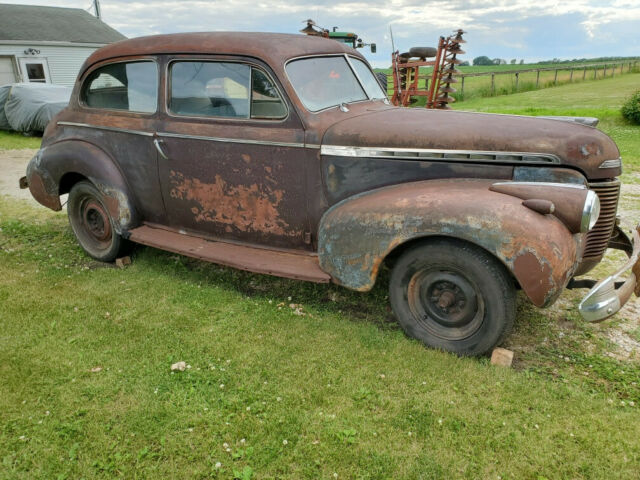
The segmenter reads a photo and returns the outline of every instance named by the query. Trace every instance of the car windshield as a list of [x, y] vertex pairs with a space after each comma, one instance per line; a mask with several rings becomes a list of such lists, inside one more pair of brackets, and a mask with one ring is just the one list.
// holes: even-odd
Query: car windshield
[[314, 112], [338, 105], [370, 99], [379, 99], [386, 98], [371, 71], [365, 63], [352, 57], [353, 66], [359, 77], [357, 77], [345, 56], [333, 56], [331, 57], [312, 57], [296, 60], [287, 64], [286, 70], [290, 80], [297, 94], [306, 108]]

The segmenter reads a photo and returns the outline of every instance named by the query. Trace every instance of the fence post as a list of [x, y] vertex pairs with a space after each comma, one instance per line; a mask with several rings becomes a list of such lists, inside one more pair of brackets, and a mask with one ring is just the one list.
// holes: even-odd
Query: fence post
[[541, 71], [537, 70], [536, 83], [536, 88], [537, 90], [539, 86], [539, 82], [540, 72]]
[[606, 78], [607, 66], [607, 65], [605, 62], [603, 73], [603, 78]]
[[464, 88], [465, 78], [463, 75], [461, 78], [461, 96], [464, 97]]
[[575, 69], [571, 68], [570, 75], [570, 82], [572, 82], [572, 81], [574, 70]]
[[519, 72], [516, 72], [515, 75], [516, 80], [515, 81], [515, 87], [516, 91], [518, 91], [519, 77]]
[[492, 73], [491, 78], [491, 92], [493, 96], [495, 93], [495, 75], [496, 74]]
[[556, 69], [555, 72], [554, 81], [554, 85], [557, 85], [557, 79], [558, 73], [558, 69]]

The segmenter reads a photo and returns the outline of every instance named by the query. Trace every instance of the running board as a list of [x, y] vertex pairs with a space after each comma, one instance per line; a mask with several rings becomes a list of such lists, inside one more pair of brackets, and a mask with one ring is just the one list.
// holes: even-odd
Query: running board
[[320, 269], [317, 256], [263, 249], [222, 242], [206, 240], [202, 238], [144, 225], [130, 231], [129, 239], [134, 242], [210, 262], [252, 272], [319, 283], [329, 283], [331, 279], [329, 275]]

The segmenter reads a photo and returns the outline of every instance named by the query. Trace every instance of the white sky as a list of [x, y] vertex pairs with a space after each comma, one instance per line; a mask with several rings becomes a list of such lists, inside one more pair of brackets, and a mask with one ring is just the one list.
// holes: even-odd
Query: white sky
[[[391, 48], [388, 26], [392, 26], [396, 48], [404, 51], [414, 46], [436, 46], [439, 35], [448, 35], [456, 28], [467, 30], [464, 60], [471, 60], [478, 55], [532, 61], [557, 57], [563, 59], [604, 56], [640, 56], [640, 0], [564, 0], [511, 0], [358, 0], [338, 2], [333, 1], [239, 0], [214, 1], [192, 0], [100, 0], [103, 20], [129, 37], [161, 33], [189, 31], [262, 31], [294, 33], [305, 26], [304, 19], [311, 18], [326, 28], [337, 26], [342, 30], [357, 32], [365, 42], [377, 42], [378, 54], [364, 53], [373, 65], [383, 67], [389, 65]], [[91, 10], [92, 0], [12, 0], [1, 3], [28, 4], [80, 8]]]

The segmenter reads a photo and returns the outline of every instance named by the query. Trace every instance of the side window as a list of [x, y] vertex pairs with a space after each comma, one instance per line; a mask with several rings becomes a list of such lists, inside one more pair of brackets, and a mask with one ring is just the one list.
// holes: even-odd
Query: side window
[[158, 71], [155, 62], [145, 61], [143, 62], [124, 62], [107, 65], [97, 69], [88, 76], [83, 85], [81, 99], [88, 107], [130, 111], [145, 113], [153, 113], [157, 110]]
[[287, 113], [286, 108], [275, 86], [263, 71], [252, 67], [252, 88], [251, 111], [251, 118], [264, 119], [277, 119], [284, 118]]
[[178, 61], [171, 64], [170, 74], [171, 82], [169, 108], [171, 112], [179, 115], [236, 118], [259, 118], [264, 119], [283, 118], [286, 114], [286, 109], [274, 85], [263, 72], [248, 65], [239, 63], [218, 62]]
[[173, 62], [171, 69], [171, 95], [169, 108], [173, 113], [191, 116], [208, 116], [242, 118], [249, 118], [250, 66], [236, 63], [208, 62]]

